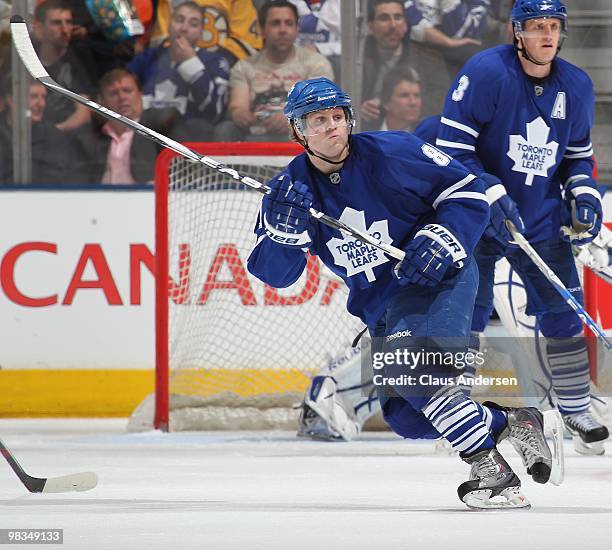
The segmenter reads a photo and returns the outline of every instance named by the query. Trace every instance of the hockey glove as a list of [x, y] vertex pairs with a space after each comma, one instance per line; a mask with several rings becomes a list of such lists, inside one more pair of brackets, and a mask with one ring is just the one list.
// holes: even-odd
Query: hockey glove
[[463, 266], [462, 260], [466, 257], [464, 248], [451, 232], [443, 226], [436, 224], [428, 224], [416, 233], [405, 250], [405, 258], [395, 267], [394, 272], [401, 286], [413, 284], [433, 287], [439, 284], [449, 269], [453, 267], [459, 268]]
[[506, 220], [512, 221], [518, 232], [523, 233], [525, 229], [524, 223], [520, 215], [516, 204], [513, 199], [507, 195], [505, 187], [500, 182], [486, 189], [486, 194], [490, 207], [490, 219], [484, 233], [486, 237], [494, 239], [503, 245], [509, 247], [516, 247], [517, 245], [513, 243], [511, 235], [506, 225]]
[[566, 200], [569, 202], [572, 214], [572, 228], [562, 227], [560, 234], [562, 239], [576, 246], [580, 246], [592, 242], [601, 230], [603, 214], [602, 210], [601, 197], [598, 191], [592, 187], [584, 184], [584, 180], [579, 180], [568, 185], [565, 190]]
[[282, 245], [303, 248], [311, 242], [307, 229], [309, 224], [309, 208], [311, 207], [313, 198], [306, 184], [298, 181], [292, 181], [287, 174], [281, 174], [271, 180], [268, 184], [271, 190], [264, 198], [262, 203], [263, 223], [267, 236], [275, 242]]

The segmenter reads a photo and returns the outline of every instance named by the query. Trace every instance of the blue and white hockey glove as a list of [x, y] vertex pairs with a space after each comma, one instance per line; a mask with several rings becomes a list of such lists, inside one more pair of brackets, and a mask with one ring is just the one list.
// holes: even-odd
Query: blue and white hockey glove
[[601, 230], [603, 214], [600, 194], [597, 190], [590, 186], [584, 185], [584, 180], [578, 180], [568, 185], [565, 190], [566, 201], [569, 202], [572, 214], [572, 228], [562, 227], [560, 234], [562, 239], [576, 246], [580, 246], [592, 242]]
[[405, 249], [405, 258], [395, 267], [394, 272], [401, 286], [413, 284], [432, 287], [437, 286], [451, 267], [459, 268], [463, 266], [462, 260], [466, 257], [466, 252], [457, 238], [444, 226], [437, 224], [428, 224], [418, 231]]
[[282, 245], [302, 248], [309, 245], [311, 240], [307, 230], [309, 223], [309, 209], [312, 204], [313, 197], [306, 184], [298, 181], [292, 181], [287, 174], [282, 174], [269, 181], [268, 185], [271, 190], [264, 198], [262, 203], [263, 223], [267, 236], [275, 242]]
[[484, 233], [486, 237], [495, 239], [503, 245], [509, 247], [516, 247], [517, 245], [513, 243], [511, 235], [506, 225], [506, 220], [512, 221], [519, 233], [523, 233], [525, 229], [524, 223], [520, 215], [516, 204], [513, 199], [508, 196], [505, 188], [502, 183], [497, 183], [486, 189], [486, 194], [490, 207], [490, 219]]

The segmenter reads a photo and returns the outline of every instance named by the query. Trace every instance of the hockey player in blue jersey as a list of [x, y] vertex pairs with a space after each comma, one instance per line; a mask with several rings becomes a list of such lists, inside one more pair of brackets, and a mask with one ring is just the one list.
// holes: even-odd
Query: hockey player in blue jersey
[[[402, 132], [374, 132], [349, 136], [354, 122], [350, 97], [325, 77], [298, 82], [289, 93], [285, 113], [295, 137], [307, 150], [268, 183], [271, 192], [264, 197], [256, 226], [257, 241], [248, 261], [248, 271], [275, 288], [293, 285], [306, 267], [306, 253], [317, 255], [326, 266], [345, 281], [349, 289], [348, 310], [363, 320], [373, 338], [373, 357], [381, 360], [377, 372], [398, 380], [408, 364], [382, 358], [397, 357], [424, 342], [432, 346], [454, 338], [466, 340], [469, 335], [472, 303], [476, 292], [477, 270], [471, 253], [488, 220], [488, 208], [481, 181], [448, 156], [410, 134]], [[456, 385], [443, 383], [458, 374], [452, 365], [425, 365], [415, 362], [408, 366], [416, 381], [415, 386], [397, 384], [378, 387], [384, 418], [396, 433], [409, 438], [439, 438], [441, 434], [471, 467], [470, 479], [458, 487], [459, 498], [469, 506], [480, 508], [501, 507], [524, 507], [530, 505], [520, 491], [520, 481], [495, 446], [497, 441], [508, 435], [536, 482], [548, 482], [554, 461], [543, 434], [543, 416], [537, 409], [499, 409], [480, 406], [462, 393]], [[405, 258], [399, 265], [379, 250], [317, 222], [308, 214], [311, 206], [405, 250]]]
[[510, 219], [579, 301], [583, 296], [570, 245], [583, 245], [592, 241], [600, 231], [602, 220], [601, 196], [592, 174], [593, 166], [590, 132], [594, 116], [594, 92], [592, 82], [584, 71], [557, 57], [567, 31], [567, 10], [560, 0], [516, 0], [511, 13], [515, 44], [495, 47], [473, 56], [459, 73], [447, 96], [436, 144], [485, 180], [487, 197], [491, 206], [491, 218], [483, 238], [474, 251], [481, 275], [472, 324], [472, 331], [480, 332], [485, 329], [492, 307], [493, 270], [496, 260], [505, 255], [524, 282], [528, 297], [527, 314], [536, 316], [542, 333], [547, 339], [547, 355], [559, 408], [567, 425], [584, 453], [603, 454], [602, 442], [609, 436], [607, 428], [596, 421], [589, 410], [590, 398], [588, 357], [580, 319], [523, 252], [514, 246], [505, 224]]

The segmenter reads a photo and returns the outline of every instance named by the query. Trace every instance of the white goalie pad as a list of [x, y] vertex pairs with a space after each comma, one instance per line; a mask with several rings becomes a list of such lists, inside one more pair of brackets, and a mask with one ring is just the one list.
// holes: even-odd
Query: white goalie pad
[[[347, 345], [344, 352], [333, 359], [316, 374], [306, 392], [304, 400], [304, 409], [299, 421], [298, 436], [334, 441], [341, 440], [349, 440], [358, 435], [367, 421], [380, 414], [380, 407], [368, 365], [362, 363], [362, 354], [369, 354], [370, 342], [368, 335], [364, 333], [356, 346]], [[334, 385], [334, 398], [330, 401], [321, 396], [321, 381], [324, 377], [326, 380], [324, 387], [328, 394], [332, 392], [331, 383]], [[328, 424], [328, 418], [333, 418], [333, 425]], [[349, 423], [343, 418], [351, 419]], [[313, 411], [318, 417], [313, 417]]]
[[304, 404], [311, 409], [319, 418], [325, 422], [332, 436], [328, 439], [338, 438], [348, 441], [352, 440], [359, 434], [360, 426], [352, 416], [345, 408], [344, 404], [337, 395], [336, 388], [336, 382], [331, 377], [317, 376], [312, 381], [311, 385], [305, 397]]

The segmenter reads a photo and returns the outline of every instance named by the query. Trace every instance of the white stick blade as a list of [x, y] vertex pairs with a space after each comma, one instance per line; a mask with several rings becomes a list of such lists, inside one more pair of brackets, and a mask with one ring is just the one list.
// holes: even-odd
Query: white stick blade
[[13, 16], [10, 24], [12, 39], [19, 56], [30, 74], [37, 79], [49, 76], [36, 54], [28, 32], [27, 25], [21, 16]]
[[97, 485], [98, 479], [96, 474], [92, 472], [84, 472], [52, 478], [48, 478], [43, 489], [42, 493], [59, 493], [77, 491], [86, 491], [92, 489]]

